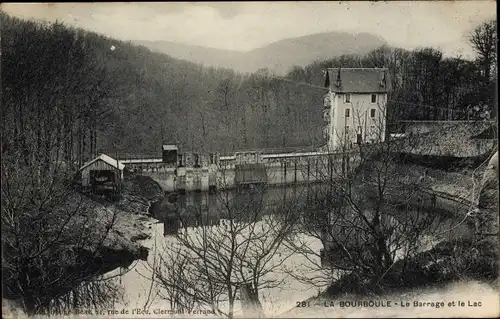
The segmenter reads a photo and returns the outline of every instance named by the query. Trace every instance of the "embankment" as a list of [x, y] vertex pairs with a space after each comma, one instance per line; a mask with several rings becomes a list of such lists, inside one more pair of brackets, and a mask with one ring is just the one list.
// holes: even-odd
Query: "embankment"
[[[13, 273], [9, 276], [12, 280], [3, 283], [4, 288], [3, 299], [14, 301], [10, 304], [21, 304], [26, 298], [26, 292], [16, 290], [16, 284], [25, 272], [31, 277], [30, 294], [39, 300], [35, 305], [35, 312], [46, 311], [50, 309], [51, 300], [65, 296], [72, 290], [78, 289], [88, 281], [119, 267], [127, 267], [137, 260], [148, 260], [148, 249], [140, 242], [152, 236], [151, 229], [157, 221], [148, 214], [152, 202], [159, 200], [163, 195], [161, 188], [151, 179], [141, 176], [127, 176], [124, 182], [123, 195], [119, 202], [112, 202], [103, 197], [83, 195], [73, 190], [62, 204], [55, 210], [50, 213], [54, 216], [52, 228], [48, 228], [45, 232], [52, 236], [52, 246], [38, 254], [37, 259], [46, 264], [50, 272], [45, 272], [43, 268], [32, 262], [24, 273]], [[65, 284], [49, 285], [50, 282], [61, 282]], [[61, 220], [68, 218], [66, 222]], [[53, 234], [56, 229], [58, 233]]]
[[163, 198], [163, 192], [161, 188], [155, 181], [148, 177], [136, 175], [126, 175], [124, 181], [122, 197], [119, 202], [115, 203], [100, 202], [101, 207], [98, 206], [93, 209], [102, 210], [109, 214], [114, 214], [116, 217], [116, 222], [112, 228], [109, 236], [104, 243], [105, 257], [102, 262], [108, 267], [99, 273], [104, 273], [119, 267], [129, 266], [134, 260], [147, 260], [148, 253], [148, 249], [141, 244], [141, 241], [146, 239], [151, 238], [151, 225], [157, 222], [151, 214], [151, 208], [153, 204]]

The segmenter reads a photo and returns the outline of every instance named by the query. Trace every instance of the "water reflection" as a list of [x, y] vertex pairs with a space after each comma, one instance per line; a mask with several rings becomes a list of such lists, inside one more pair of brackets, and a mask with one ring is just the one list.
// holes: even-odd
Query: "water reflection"
[[[259, 187], [221, 191], [216, 193], [200, 192], [189, 192], [185, 194], [170, 193], [162, 202], [153, 205], [152, 210], [155, 217], [164, 223], [164, 236], [177, 234], [180, 228], [208, 227], [221, 225], [222, 220], [232, 219], [237, 222], [250, 221], [257, 221], [267, 214], [274, 214], [294, 212], [293, 217], [301, 220], [300, 227], [313, 228], [321, 230], [328, 224], [330, 218], [328, 213], [333, 208], [339, 208], [338, 204], [330, 186], [322, 184], [315, 184], [311, 185], [293, 185], [286, 187]], [[438, 208], [431, 197], [426, 203], [415, 202], [415, 216], [426, 216], [430, 212], [433, 216], [437, 214], [448, 223], [456, 223], [455, 218], [445, 215], [446, 210], [438, 212]], [[408, 210], [395, 206], [403, 215], [393, 213], [394, 217], [404, 223], [408, 217], [404, 213]], [[422, 212], [418, 205], [428, 206]], [[444, 221], [439, 220], [440, 229]]]
[[265, 214], [275, 214], [284, 210], [302, 212], [321, 210], [321, 206], [326, 205], [324, 200], [327, 190], [324, 186], [318, 185], [296, 185], [287, 187], [254, 187], [213, 193], [203, 192], [189, 192], [185, 194], [170, 194], [161, 202], [153, 206], [153, 215], [164, 223], [164, 236], [176, 234], [182, 228], [220, 225], [222, 220], [231, 218], [237, 222], [252, 220], [259, 221]]

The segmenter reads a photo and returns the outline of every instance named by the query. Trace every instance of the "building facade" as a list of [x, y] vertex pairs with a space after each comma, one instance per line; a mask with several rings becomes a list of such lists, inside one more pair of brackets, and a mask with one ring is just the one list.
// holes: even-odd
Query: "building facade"
[[102, 154], [86, 163], [79, 169], [77, 175], [84, 190], [91, 190], [95, 193], [113, 191], [117, 190], [123, 178], [123, 172], [125, 165], [119, 161], [104, 154]]
[[324, 97], [324, 109], [323, 118], [325, 123], [323, 131], [323, 136], [326, 141], [326, 149], [331, 150], [351, 147], [357, 143], [372, 143], [385, 141], [387, 106], [387, 98], [390, 88], [389, 73], [386, 68], [329, 68], [327, 71], [325, 85], [330, 90]]

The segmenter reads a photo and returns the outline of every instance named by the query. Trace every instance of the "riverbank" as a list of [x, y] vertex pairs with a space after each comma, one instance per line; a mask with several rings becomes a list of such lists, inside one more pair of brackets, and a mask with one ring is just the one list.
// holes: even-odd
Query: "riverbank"
[[[65, 284], [56, 290], [52, 289], [45, 284], [39, 286], [35, 285], [31, 293], [36, 295], [40, 294], [49, 300], [66, 295], [71, 291], [84, 289], [85, 283], [97, 279], [102, 275], [116, 269], [129, 267], [135, 260], [147, 260], [149, 253], [148, 248], [142, 243], [146, 239], [151, 238], [154, 225], [159, 222], [150, 216], [151, 203], [163, 198], [163, 191], [153, 180], [142, 176], [128, 176], [124, 180], [122, 198], [117, 202], [113, 202], [104, 197], [93, 195], [85, 195], [71, 190], [57, 209], [53, 213], [55, 219], [47, 233], [56, 229], [59, 233], [53, 248], [44, 253], [42, 258], [58, 266], [57, 273], [43, 274], [51, 280], [64, 280]], [[4, 291], [3, 302], [10, 313], [23, 314], [22, 295], [9, 295]], [[101, 291], [106, 295], [115, 295], [115, 292]], [[57, 311], [46, 306], [43, 311]], [[4, 282], [4, 288], [10, 285]], [[94, 296], [101, 301], [101, 296]]]
[[99, 262], [103, 263], [108, 266], [99, 273], [103, 274], [119, 267], [127, 267], [135, 260], [146, 260], [149, 252], [147, 247], [142, 244], [142, 241], [152, 237], [152, 231], [153, 225], [159, 222], [151, 214], [151, 207], [153, 203], [163, 199], [163, 192], [160, 186], [154, 181], [148, 177], [136, 175], [127, 175], [124, 180], [122, 195], [121, 199], [117, 202], [110, 202], [105, 199], [94, 197], [83, 197], [87, 208], [99, 213], [100, 227], [105, 227], [104, 222], [109, 220], [114, 217], [115, 221], [109, 233], [103, 244], [108, 253], [105, 259]]

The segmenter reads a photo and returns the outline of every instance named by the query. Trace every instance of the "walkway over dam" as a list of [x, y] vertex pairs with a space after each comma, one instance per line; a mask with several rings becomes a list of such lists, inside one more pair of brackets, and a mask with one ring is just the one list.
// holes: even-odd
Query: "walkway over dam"
[[176, 191], [180, 192], [189, 191], [211, 191], [241, 187], [259, 184], [263, 184], [280, 186], [298, 184], [323, 182], [329, 176], [333, 170], [352, 169], [359, 161], [359, 152], [353, 150], [345, 152], [324, 152], [320, 151], [267, 154], [263, 154], [259, 152], [237, 152], [232, 155], [181, 153], [175, 155], [176, 160], [167, 161], [163, 158], [149, 158], [135, 159], [119, 158], [120, 162], [125, 164], [125, 169], [133, 173], [149, 176], [161, 185], [164, 191], [171, 192]]
[[[360, 162], [359, 147], [354, 147], [348, 150], [329, 152], [324, 151], [319, 148], [275, 150], [266, 150], [244, 151], [221, 155], [217, 153], [205, 154], [188, 152], [178, 153], [176, 145], [164, 145], [162, 156], [152, 156], [139, 158], [133, 155], [116, 156], [125, 165], [125, 169], [134, 173], [149, 176], [159, 183], [166, 192], [179, 191], [205, 191], [221, 189], [231, 189], [256, 184], [263, 184], [280, 186], [308, 183], [318, 183], [325, 182], [331, 175], [332, 171], [340, 172], [344, 169], [354, 169]], [[411, 147], [412, 152], [422, 152], [426, 154], [435, 155], [464, 156], [471, 156], [486, 153], [494, 142], [490, 139], [471, 139], [471, 137], [480, 133], [492, 125], [489, 121], [478, 122], [464, 121], [408, 121], [404, 123], [403, 135], [422, 136], [418, 139], [412, 138], [410, 142], [422, 144], [420, 148]], [[440, 137], [451, 133], [461, 137], [458, 143], [452, 143]], [[436, 150], [429, 150], [429, 145], [435, 142], [436, 138], [440, 142]]]

